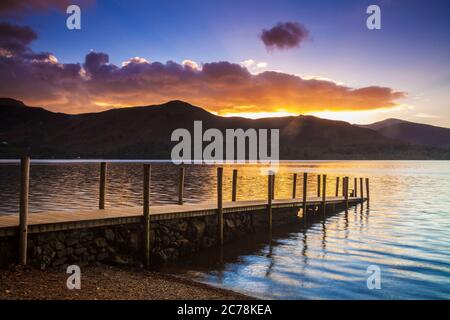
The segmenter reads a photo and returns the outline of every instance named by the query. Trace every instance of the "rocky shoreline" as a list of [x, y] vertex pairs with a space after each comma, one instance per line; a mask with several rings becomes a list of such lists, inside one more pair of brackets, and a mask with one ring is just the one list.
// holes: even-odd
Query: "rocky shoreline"
[[118, 267], [99, 264], [82, 268], [81, 279], [81, 289], [69, 290], [66, 285], [68, 274], [59, 269], [41, 270], [32, 267], [12, 266], [7, 269], [0, 269], [0, 300], [20, 300], [24, 299], [39, 300], [174, 300], [183, 299], [202, 300], [206, 299], [213, 300], [245, 300], [254, 298], [238, 293], [196, 282], [182, 277], [130, 267]]

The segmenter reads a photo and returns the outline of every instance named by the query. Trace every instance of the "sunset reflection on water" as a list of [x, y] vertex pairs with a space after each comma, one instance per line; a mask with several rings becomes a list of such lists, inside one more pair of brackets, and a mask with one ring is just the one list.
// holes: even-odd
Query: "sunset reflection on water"
[[[450, 162], [441, 161], [312, 161], [281, 163], [276, 176], [276, 198], [287, 198], [292, 196], [292, 174], [298, 172], [297, 195], [302, 195], [302, 172], [308, 172], [308, 195], [316, 195], [317, 174], [327, 174], [327, 195], [334, 195], [336, 177], [350, 176], [350, 189], [353, 189], [353, 177], [370, 177], [371, 207], [365, 204], [351, 209], [347, 214], [340, 212], [321, 222], [313, 223], [306, 231], [299, 224], [275, 229], [270, 242], [267, 234], [254, 235], [225, 246], [222, 253], [216, 249], [186, 258], [180, 263], [164, 267], [163, 271], [183, 274], [204, 282], [263, 298], [309, 299], [370, 299], [374, 298], [425, 299], [450, 299]], [[30, 211], [92, 209], [98, 206], [98, 164], [73, 164], [31, 165]], [[141, 205], [142, 191], [142, 164], [111, 164], [108, 168], [106, 206], [113, 207]], [[266, 168], [256, 165], [225, 165], [224, 170], [224, 195], [226, 200], [231, 200], [231, 181], [233, 168], [239, 169], [237, 199], [265, 199], [267, 195], [267, 183]], [[191, 165], [186, 167], [185, 201], [191, 203], [214, 199], [216, 190], [216, 166]], [[153, 164], [152, 169], [151, 198], [152, 204], [176, 203], [178, 171], [172, 164]], [[0, 213], [13, 214], [18, 211], [19, 169], [18, 165], [0, 164]], [[378, 265], [382, 272], [382, 290], [369, 290], [366, 285], [367, 267], [372, 264]]]

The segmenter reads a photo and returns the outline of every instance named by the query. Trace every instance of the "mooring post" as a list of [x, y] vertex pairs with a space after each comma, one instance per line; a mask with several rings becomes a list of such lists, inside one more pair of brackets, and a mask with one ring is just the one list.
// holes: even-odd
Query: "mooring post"
[[275, 198], [275, 172], [271, 171], [270, 170], [272, 179], [272, 186], [271, 184], [272, 188], [271, 190], [272, 194], [272, 200], [276, 199]]
[[184, 184], [185, 168], [182, 166], [180, 166], [179, 171], [178, 191], [178, 204], [181, 205], [183, 204], [184, 192]]
[[24, 265], [28, 264], [27, 263], [27, 245], [28, 223], [28, 216], [29, 194], [29, 185], [30, 163], [30, 157], [25, 157], [21, 159], [21, 175], [20, 198], [20, 202], [19, 225], [19, 262]]
[[100, 165], [100, 180], [99, 199], [99, 209], [104, 209], [105, 207], [105, 203], [106, 183], [106, 176], [107, 166], [106, 162], [101, 162]]
[[151, 236], [150, 213], [150, 184], [151, 168], [149, 164], [144, 164], [144, 168], [143, 191], [143, 207], [144, 241], [144, 263], [147, 268], [150, 264], [151, 240]]
[[367, 203], [369, 203], [370, 196], [369, 189], [369, 178], [364, 179], [366, 180], [366, 193]]
[[336, 189], [335, 194], [337, 198], [339, 195], [339, 189], [340, 177], [337, 177], [336, 180]]
[[235, 202], [237, 198], [237, 185], [238, 171], [237, 169], [233, 169], [232, 184], [232, 201]]
[[307, 210], [306, 206], [307, 190], [307, 183], [308, 175], [305, 171], [305, 173], [303, 173], [303, 192], [302, 199], [303, 219], [306, 226]]
[[345, 188], [344, 186], [345, 192], [344, 190], [345, 196], [344, 196], [345, 198], [345, 208], [347, 212], [349, 205], [348, 198], [349, 182], [349, 177], [345, 177], [344, 179], [345, 183], [344, 181]]
[[326, 214], [326, 182], [327, 176], [325, 173], [323, 176], [323, 181], [322, 186], [323, 184], [322, 195], [322, 207], [323, 217], [325, 220]]
[[354, 197], [357, 197], [358, 196], [358, 192], [356, 191], [358, 190], [357, 185], [357, 179], [358, 178], [354, 177]]
[[360, 181], [360, 196], [361, 202], [362, 204], [364, 200], [363, 183], [363, 179], [361, 176]]
[[320, 174], [318, 174], [317, 179], [317, 197], [321, 198], [320, 197], [321, 181], [321, 179]]
[[272, 229], [272, 202], [273, 198], [274, 180], [274, 175], [273, 171], [269, 170], [268, 175], [268, 206], [267, 211], [268, 209], [268, 226], [270, 232]]
[[217, 203], [218, 225], [218, 232], [219, 244], [222, 246], [224, 242], [224, 227], [223, 206], [223, 168], [218, 166], [217, 171]]
[[294, 199], [296, 198], [296, 194], [297, 178], [297, 173], [294, 173], [293, 176], [293, 182], [292, 197]]

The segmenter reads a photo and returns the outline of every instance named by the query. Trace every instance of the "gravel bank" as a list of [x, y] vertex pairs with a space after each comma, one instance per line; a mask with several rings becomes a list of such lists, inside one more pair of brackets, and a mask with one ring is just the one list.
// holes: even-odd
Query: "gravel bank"
[[81, 275], [81, 290], [69, 290], [66, 286], [66, 282], [69, 275], [60, 270], [51, 270], [43, 271], [32, 268], [16, 266], [6, 270], [0, 270], [0, 299], [52, 299], [63, 300], [67, 299], [96, 300], [129, 300], [133, 299], [141, 300], [145, 299], [155, 300], [178, 299], [211, 299], [215, 300], [234, 299], [249, 299], [250, 297], [241, 294], [199, 283], [180, 277], [139, 269], [116, 267], [101, 265], [102, 266], [83, 267]]

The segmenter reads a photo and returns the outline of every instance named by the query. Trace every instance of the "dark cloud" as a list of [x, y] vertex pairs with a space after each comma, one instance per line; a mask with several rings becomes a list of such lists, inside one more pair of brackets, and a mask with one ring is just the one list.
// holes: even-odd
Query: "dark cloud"
[[2, 54], [6, 49], [0, 46], [0, 95], [24, 100], [27, 104], [44, 106], [54, 111], [73, 113], [98, 111], [115, 106], [125, 106], [155, 104], [178, 99], [202, 106], [209, 110], [220, 114], [242, 112], [264, 112], [285, 111], [293, 113], [301, 113], [323, 111], [366, 110], [395, 107], [398, 99], [406, 95], [386, 87], [373, 86], [361, 88], [352, 88], [327, 80], [305, 79], [299, 76], [270, 71], [254, 75], [241, 65], [225, 61], [206, 63], [201, 66], [193, 60], [180, 64], [171, 60], [165, 63], [148, 61], [142, 58], [134, 57], [118, 66], [110, 63], [108, 54], [92, 51], [86, 55], [84, 63], [66, 64], [60, 63], [52, 53], [35, 53], [26, 46], [36, 35], [20, 27], [15, 27], [10, 30], [22, 30], [18, 36], [9, 39], [21, 39], [22, 49], [11, 54]]
[[37, 39], [37, 35], [31, 28], [27, 27], [17, 26], [6, 23], [0, 23], [0, 49], [3, 49], [3, 54], [19, 54], [23, 53], [27, 50], [28, 46], [33, 40]]
[[296, 22], [280, 22], [269, 30], [264, 29], [261, 34], [261, 38], [264, 44], [268, 50], [278, 49], [283, 50], [297, 47], [304, 41], [309, 38], [309, 33], [307, 29], [301, 24]]
[[86, 55], [85, 60], [84, 67], [87, 73], [91, 76], [96, 76], [107, 73], [110, 71], [111, 67], [116, 68], [108, 65], [109, 61], [109, 57], [107, 54], [103, 53], [97, 53], [92, 51]]
[[44, 11], [53, 8], [61, 11], [65, 11], [68, 6], [72, 4], [82, 5], [89, 4], [95, 0], [0, 0], [0, 15], [15, 16], [34, 13], [37, 11]]

